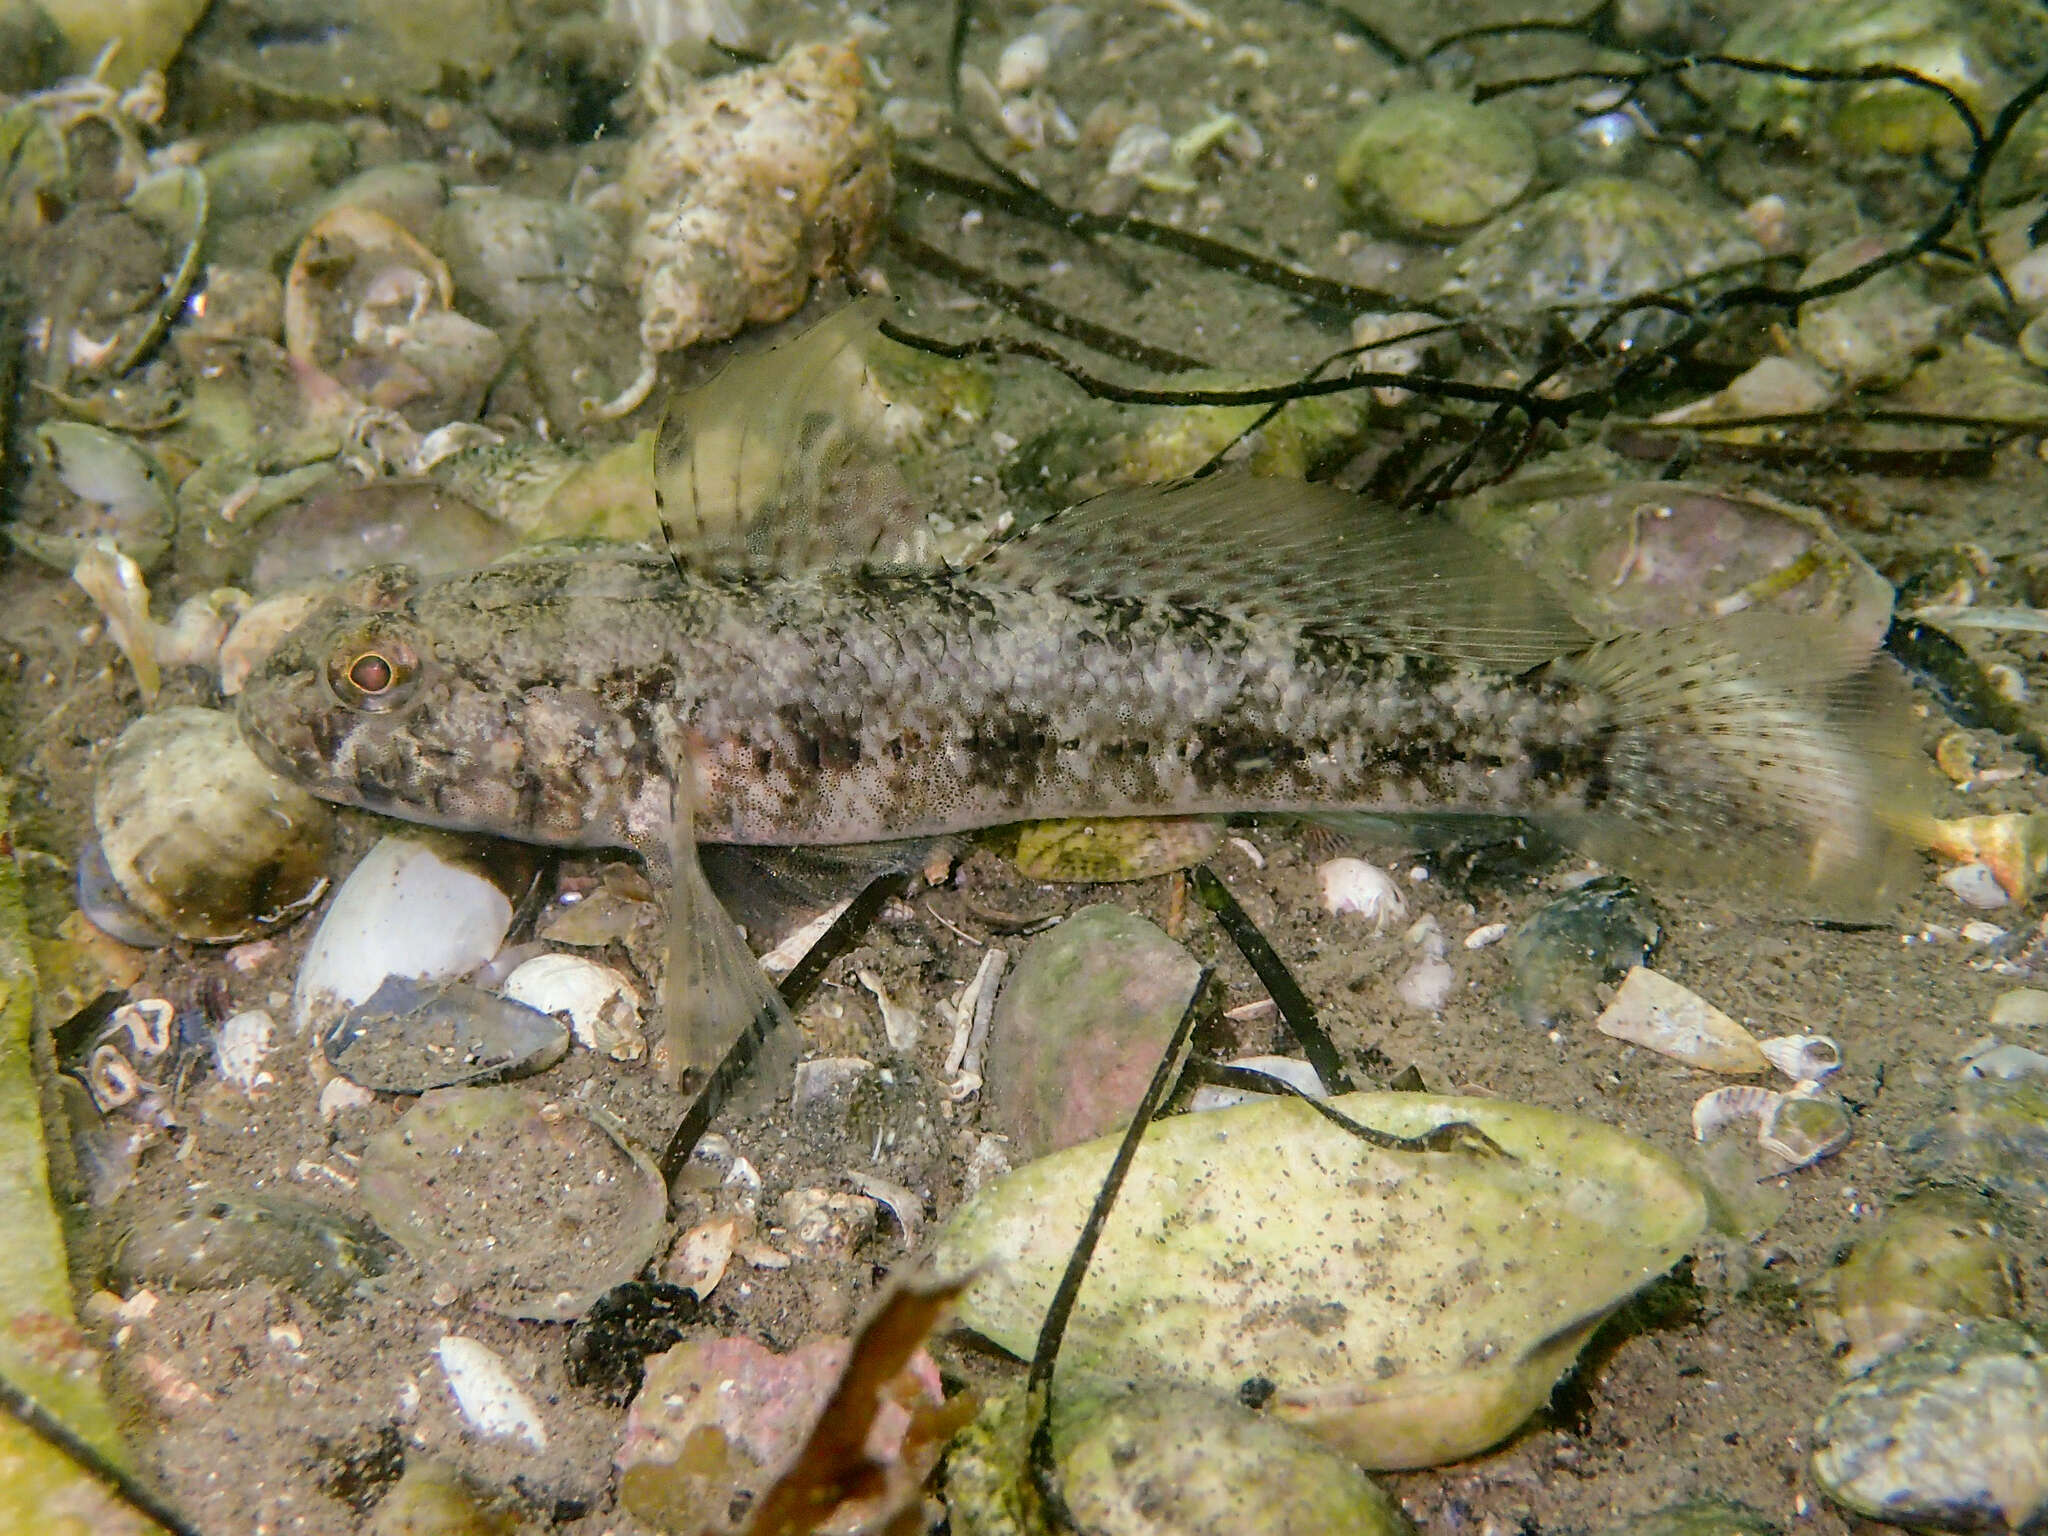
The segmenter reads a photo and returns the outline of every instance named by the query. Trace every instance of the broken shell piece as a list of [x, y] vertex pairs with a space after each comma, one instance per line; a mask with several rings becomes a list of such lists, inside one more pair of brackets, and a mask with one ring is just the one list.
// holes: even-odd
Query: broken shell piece
[[260, 1008], [236, 1014], [221, 1025], [214, 1040], [216, 1061], [222, 1079], [250, 1096], [275, 1083], [274, 1075], [262, 1069], [262, 1062], [272, 1048], [276, 1027], [271, 1015]]
[[140, 566], [120, 550], [111, 539], [101, 538], [81, 551], [72, 571], [73, 581], [92, 598], [107, 624], [107, 633], [129, 663], [145, 705], [153, 704], [162, 684], [150, 612], [150, 594]]
[[907, 1052], [915, 1047], [922, 1029], [921, 1015], [915, 1007], [905, 1005], [889, 993], [874, 972], [863, 969], [856, 972], [857, 980], [874, 996], [882, 1017], [885, 1037], [890, 1047], [899, 1052]]
[[176, 1012], [174, 1005], [162, 998], [146, 998], [122, 1005], [110, 1017], [107, 1034], [126, 1033], [130, 1043], [129, 1055], [146, 1060], [161, 1055], [169, 1049], [173, 1041]]
[[1797, 1083], [1819, 1082], [1839, 1069], [1842, 1059], [1839, 1047], [1835, 1041], [1825, 1036], [1801, 1034], [1775, 1037], [1759, 1042], [1759, 1049], [1772, 1066]]
[[1919, 839], [1933, 852], [1949, 859], [1986, 866], [2009, 898], [2023, 904], [2048, 882], [2048, 813], [2011, 813], [1946, 819], [1929, 819], [1919, 827]]
[[1712, 1090], [1695, 1101], [1691, 1116], [1694, 1138], [1702, 1143], [1711, 1141], [1724, 1132], [1747, 1121], [1754, 1121], [1761, 1125], [1767, 1115], [1775, 1109], [1780, 1093], [1758, 1085], [1737, 1085]]
[[565, 1018], [580, 1045], [621, 1062], [645, 1059], [648, 1045], [639, 1027], [645, 1003], [638, 988], [618, 970], [583, 956], [551, 953], [532, 957], [512, 971], [499, 991], [501, 996], [547, 1014]]
[[365, 338], [353, 335], [398, 301], [400, 289], [415, 315], [432, 306], [445, 310], [453, 307], [453, 281], [444, 262], [392, 219], [360, 205], [343, 203], [314, 222], [297, 249], [286, 279], [283, 316], [287, 351], [296, 361], [317, 365], [326, 346]]
[[1735, 1075], [1761, 1072], [1771, 1065], [1755, 1038], [1739, 1023], [1685, 987], [1645, 966], [1631, 968], [1611, 1001], [1595, 1021], [1602, 1034], [1636, 1043], [1700, 1069]]
[[435, 1350], [463, 1418], [479, 1435], [492, 1439], [517, 1439], [537, 1451], [546, 1449], [549, 1438], [538, 1407], [511, 1374], [509, 1367], [497, 1354], [478, 1341], [459, 1335], [446, 1335], [439, 1342]]
[[116, 545], [144, 571], [154, 568], [169, 552], [177, 527], [177, 500], [164, 469], [151, 454], [124, 435], [85, 423], [57, 422], [38, 426], [34, 437], [43, 460], [78, 504], [60, 532], [33, 530], [10, 524], [7, 535], [23, 552], [57, 570], [68, 571], [86, 551], [101, 541]]
[[1335, 915], [1358, 915], [1369, 921], [1377, 932], [1384, 932], [1390, 925], [1406, 916], [1407, 908], [1398, 886], [1389, 873], [1363, 860], [1348, 857], [1329, 860], [1317, 868], [1325, 908]]
[[725, 1275], [736, 1246], [738, 1223], [731, 1217], [705, 1223], [693, 1228], [683, 1236], [663, 1270], [664, 1278], [692, 1292], [700, 1301], [709, 1297]]
[[1852, 1123], [1845, 1104], [1832, 1094], [1797, 1091], [1779, 1096], [1760, 1124], [1758, 1142], [1763, 1151], [1783, 1164], [1781, 1172], [1806, 1167], [1839, 1151], [1851, 1140]]

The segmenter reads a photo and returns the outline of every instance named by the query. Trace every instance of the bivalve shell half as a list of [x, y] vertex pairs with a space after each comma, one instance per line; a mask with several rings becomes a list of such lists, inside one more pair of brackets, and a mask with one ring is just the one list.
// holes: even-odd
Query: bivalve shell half
[[1733, 1076], [1765, 1071], [1772, 1065], [1754, 1037], [1738, 1022], [1684, 986], [1645, 966], [1631, 968], [1614, 996], [1595, 1022], [1602, 1033], [1646, 1047], [1698, 1068]]
[[466, 975], [494, 957], [512, 923], [513, 903], [496, 883], [458, 858], [449, 840], [393, 836], [382, 839], [343, 881], [313, 937], [298, 977], [293, 1004], [294, 1026], [325, 1025], [352, 1006], [368, 1001], [389, 976], [442, 981]]
[[332, 818], [327, 806], [266, 767], [246, 745], [231, 714], [196, 708], [175, 708], [141, 718], [123, 731], [99, 769], [93, 800], [94, 825], [107, 872], [122, 895], [151, 925], [187, 940], [218, 944], [239, 942], [297, 916], [324, 891]]
[[[1371, 1468], [1424, 1467], [1472, 1455], [1510, 1434], [1546, 1397], [1603, 1316], [1682, 1256], [1706, 1228], [1706, 1194], [1676, 1162], [1647, 1144], [1587, 1119], [1525, 1105], [1418, 1093], [1355, 1093], [1330, 1101], [1338, 1111], [1377, 1130], [1413, 1137], [1459, 1123], [1485, 1135], [1506, 1157], [1475, 1149], [1430, 1154], [1371, 1146], [1294, 1099], [1171, 1118], [1149, 1128], [1109, 1216], [1063, 1339], [1061, 1369], [1199, 1386], [1227, 1395], [1255, 1376], [1273, 1383], [1267, 1414], [1307, 1431]], [[1077, 1235], [1121, 1139], [1111, 1136], [1044, 1157], [989, 1184], [951, 1219], [934, 1250], [939, 1273], [981, 1272], [961, 1303], [960, 1322], [1017, 1355], [1030, 1356]]]
[[1851, 1139], [1853, 1124], [1846, 1105], [1835, 1095], [1817, 1091], [1782, 1094], [1766, 1113], [1759, 1127], [1758, 1143], [1762, 1150], [1781, 1165], [1778, 1171], [1789, 1171], [1811, 1165], [1843, 1149]]

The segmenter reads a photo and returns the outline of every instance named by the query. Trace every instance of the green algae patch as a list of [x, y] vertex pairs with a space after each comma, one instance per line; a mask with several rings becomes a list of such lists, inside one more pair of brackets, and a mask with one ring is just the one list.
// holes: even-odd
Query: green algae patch
[[[12, 854], [11, 830], [0, 800], [0, 1233], [0, 1376], [25, 1392], [111, 1460], [123, 1464], [129, 1460], [99, 1380], [99, 1357], [80, 1331], [72, 1305], [64, 1240], [50, 1189], [31, 1033], [37, 981], [27, 929], [21, 875]], [[126, 1536], [160, 1529], [110, 1496], [101, 1484], [12, 1416], [0, 1413], [0, 1530], [37, 1532], [39, 1536]]]

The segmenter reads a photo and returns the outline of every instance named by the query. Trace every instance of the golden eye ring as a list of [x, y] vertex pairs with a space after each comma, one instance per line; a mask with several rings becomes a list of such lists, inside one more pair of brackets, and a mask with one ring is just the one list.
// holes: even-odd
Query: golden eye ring
[[418, 656], [413, 647], [397, 635], [383, 633], [355, 637], [336, 648], [326, 668], [328, 686], [338, 701], [351, 708], [374, 713], [386, 712], [402, 705], [413, 693], [418, 677]]

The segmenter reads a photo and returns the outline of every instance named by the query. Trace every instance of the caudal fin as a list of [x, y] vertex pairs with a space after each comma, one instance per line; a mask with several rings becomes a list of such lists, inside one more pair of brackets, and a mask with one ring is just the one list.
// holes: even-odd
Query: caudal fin
[[1927, 796], [1909, 691], [1887, 659], [1869, 664], [1832, 625], [1785, 616], [1748, 613], [1726, 620], [1610, 639], [1551, 664], [1549, 670], [1607, 699], [1617, 729], [1608, 761], [1609, 790], [1599, 807], [1567, 831], [1597, 856], [1697, 886], [1783, 892], [1820, 916], [1874, 918], [1889, 912], [1919, 872], [1907, 832]]

